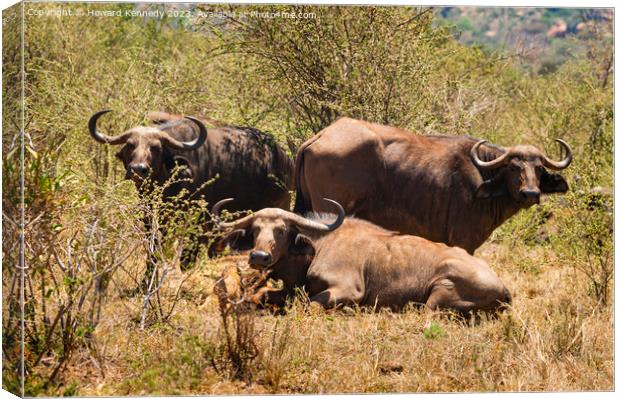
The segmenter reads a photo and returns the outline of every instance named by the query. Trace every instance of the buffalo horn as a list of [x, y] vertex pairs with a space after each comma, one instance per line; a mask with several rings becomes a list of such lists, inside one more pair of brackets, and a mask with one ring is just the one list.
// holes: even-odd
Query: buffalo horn
[[199, 133], [197, 138], [191, 141], [187, 142], [180, 141], [174, 138], [167, 134], [162, 137], [163, 141], [169, 146], [177, 149], [186, 151], [190, 150], [194, 150], [198, 148], [203, 145], [206, 140], [207, 136], [207, 130], [203, 123], [199, 120], [193, 117], [189, 116], [185, 116], [185, 118], [193, 122], [197, 125], [199, 129]]
[[219, 216], [220, 208], [225, 204], [230, 202], [234, 200], [234, 198], [228, 198], [218, 201], [212, 208], [211, 213], [215, 218], [218, 228], [229, 230], [230, 229], [242, 229], [246, 228], [250, 224], [251, 224], [254, 218], [253, 214], [248, 215], [240, 219], [230, 222], [224, 222], [220, 221]]
[[213, 216], [219, 217], [220, 208], [225, 204], [230, 202], [234, 201], [234, 198], [227, 198], [219, 201], [213, 206], [211, 212]]
[[572, 161], [573, 156], [570, 148], [568, 144], [564, 141], [560, 139], [554, 139], [566, 150], [566, 157], [561, 161], [554, 161], [550, 159], [545, 155], [542, 159], [544, 166], [550, 169], [555, 170], [560, 170], [564, 169], [568, 167]]
[[343, 222], [345, 218], [345, 212], [342, 206], [337, 202], [328, 198], [324, 198], [324, 200], [333, 204], [337, 208], [338, 212], [337, 219], [333, 223], [329, 224], [325, 224], [321, 223], [302, 217], [298, 215], [292, 215], [291, 219], [300, 229], [304, 229], [327, 232], [332, 231], [338, 228]]
[[90, 117], [88, 124], [89, 131], [92, 137], [98, 142], [104, 144], [110, 144], [115, 145], [120, 144], [124, 144], [127, 140], [131, 134], [130, 133], [126, 133], [116, 136], [111, 137], [101, 133], [97, 129], [97, 122], [100, 117], [105, 114], [112, 111], [108, 109], [97, 112]]
[[478, 148], [487, 140], [480, 140], [473, 146], [470, 153], [473, 162], [479, 169], [484, 170], [490, 170], [495, 169], [503, 165], [507, 160], [509, 155], [509, 151], [505, 151], [502, 155], [495, 159], [487, 162], [481, 160], [478, 155]]
[[[332, 231], [338, 228], [343, 222], [345, 218], [345, 212], [342, 206], [337, 201], [325, 198], [323, 199], [335, 205], [338, 210], [338, 215], [335, 221], [329, 224], [324, 224], [286, 211], [282, 211], [282, 217], [287, 219], [295, 224], [299, 228], [303, 230], [310, 230], [326, 232]], [[245, 229], [254, 219], [255, 215], [249, 215], [232, 222], [218, 222], [218, 226], [223, 229]], [[227, 198], [216, 203], [212, 209], [211, 213], [217, 218], [220, 207], [225, 203], [232, 201], [232, 198]]]

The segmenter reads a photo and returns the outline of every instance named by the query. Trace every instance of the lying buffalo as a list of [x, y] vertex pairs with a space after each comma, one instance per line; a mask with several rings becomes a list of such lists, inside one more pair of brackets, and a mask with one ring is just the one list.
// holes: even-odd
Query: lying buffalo
[[298, 152], [295, 167], [297, 194], [294, 212], [300, 214], [310, 211], [326, 211], [325, 197], [333, 198], [344, 206], [346, 212], [390, 229], [423, 237], [430, 240], [464, 248], [471, 254], [484, 242], [497, 227], [514, 214], [539, 202], [541, 193], [567, 192], [568, 185], [562, 176], [547, 170], [561, 170], [569, 166], [573, 157], [569, 146], [562, 140], [557, 140], [566, 151], [566, 158], [561, 161], [551, 160], [538, 149], [529, 145], [501, 148], [470, 137], [426, 136], [416, 135], [400, 129], [347, 118], [341, 118], [302, 144]]
[[[240, 199], [229, 210], [256, 210], [268, 207], [280, 207], [288, 209], [290, 201], [288, 190], [291, 186], [293, 169], [292, 161], [270, 136], [255, 129], [243, 127], [223, 127], [208, 130], [200, 119], [155, 112], [151, 118], [156, 125], [135, 127], [117, 136], [108, 136], [100, 132], [97, 127], [98, 118], [111, 111], [105, 110], [92, 115], [88, 123], [90, 134], [98, 143], [122, 146], [117, 155], [126, 168], [126, 178], [133, 180], [142, 195], [149, 193], [153, 184], [166, 186], [163, 192], [164, 202], [176, 196], [184, 189], [190, 199], [204, 199], [210, 204], [226, 196], [233, 196]], [[194, 262], [198, 250], [195, 244], [184, 250], [181, 268], [186, 268]], [[170, 180], [175, 169], [180, 171], [174, 181]], [[150, 229], [151, 221], [145, 220], [146, 228]], [[204, 184], [211, 179], [215, 179], [211, 184]]]
[[485, 262], [470, 255], [464, 250], [414, 236], [388, 231], [367, 221], [354, 218], [345, 218], [345, 210], [334, 200], [325, 201], [339, 210], [336, 220], [330, 223], [325, 220], [334, 215], [315, 215], [307, 218], [279, 209], [267, 208], [235, 221], [220, 225], [229, 232], [224, 241], [233, 242], [247, 238], [252, 242], [248, 262], [254, 269], [270, 269], [270, 277], [284, 281], [281, 292], [267, 292], [267, 302], [281, 306], [297, 287], [305, 286], [311, 301], [328, 308], [344, 305], [360, 305], [398, 309], [410, 303], [425, 304], [429, 309], [446, 308], [462, 313], [473, 311], [494, 311], [511, 302], [510, 294], [498, 277]]

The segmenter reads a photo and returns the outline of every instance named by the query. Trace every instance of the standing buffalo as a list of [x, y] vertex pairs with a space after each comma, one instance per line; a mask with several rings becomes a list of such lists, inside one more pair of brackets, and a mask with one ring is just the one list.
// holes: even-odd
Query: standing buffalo
[[[163, 193], [164, 201], [176, 196], [185, 188], [189, 199], [202, 198], [210, 204], [224, 197], [233, 196], [240, 199], [230, 210], [256, 210], [268, 207], [288, 208], [290, 201], [288, 190], [292, 184], [293, 165], [286, 153], [276, 144], [272, 137], [253, 128], [239, 127], [224, 127], [207, 130], [200, 119], [153, 112], [150, 117], [158, 125], [135, 127], [113, 138], [98, 131], [96, 121], [110, 110], [103, 110], [92, 115], [88, 123], [90, 134], [98, 143], [122, 146], [116, 156], [124, 163], [127, 178], [133, 180], [142, 196], [153, 186], [146, 181], [162, 186], [167, 183]], [[184, 269], [194, 263], [198, 247], [195, 243], [183, 251], [181, 265]], [[173, 170], [179, 166], [178, 179], [171, 181]], [[151, 228], [150, 220], [145, 220], [147, 229]], [[215, 181], [204, 184], [211, 179]]]
[[230, 232], [224, 240], [233, 242], [240, 238], [249, 238], [252, 246], [248, 262], [255, 269], [270, 271], [270, 277], [284, 281], [281, 292], [267, 292], [267, 302], [282, 305], [296, 287], [305, 286], [311, 301], [328, 308], [344, 305], [357, 305], [401, 309], [409, 303], [425, 304], [429, 309], [448, 308], [464, 314], [473, 311], [494, 311], [511, 302], [511, 295], [497, 276], [485, 262], [470, 255], [462, 249], [416, 237], [386, 230], [367, 221], [354, 218], [345, 218], [345, 210], [335, 201], [327, 200], [326, 204], [338, 207], [337, 219], [330, 223], [326, 221], [331, 215], [314, 215], [307, 218], [279, 209], [267, 208], [233, 222], [219, 224]]
[[344, 206], [346, 212], [393, 230], [464, 248], [471, 254], [484, 242], [497, 227], [514, 214], [539, 202], [541, 193], [567, 192], [568, 185], [562, 176], [547, 170], [562, 170], [570, 165], [573, 153], [564, 141], [557, 139], [566, 151], [566, 159], [554, 162], [535, 147], [527, 145], [501, 148], [470, 137], [426, 136], [416, 135], [400, 129], [347, 118], [341, 118], [302, 144], [298, 152], [295, 166], [297, 194], [295, 208], [296, 213], [326, 210], [323, 197], [333, 198]]

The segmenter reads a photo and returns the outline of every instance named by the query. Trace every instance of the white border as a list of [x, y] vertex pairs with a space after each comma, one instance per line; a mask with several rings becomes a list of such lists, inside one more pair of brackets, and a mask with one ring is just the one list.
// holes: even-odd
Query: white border
[[[608, 0], [579, 1], [575, 0], [553, 1], [544, 0], [536, 1], [508, 1], [502, 2], [487, 0], [471, 0], [449, 1], [442, 3], [431, 1], [407, 0], [323, 0], [301, 1], [297, 0], [275, 1], [262, 0], [242, 1], [180, 1], [160, 0], [151, 3], [194, 3], [227, 4], [246, 4], [250, 3], [263, 4], [305, 4], [328, 5], [408, 5], [431, 6], [461, 6], [484, 7], [559, 7], [592, 8], [598, 7], [615, 8], [615, 2]], [[431, 398], [457, 397], [493, 399], [500, 398], [523, 399], [527, 398], [552, 399], [597, 398], [612, 398], [616, 396], [614, 392], [542, 392], [538, 393], [458, 393], [442, 394], [438, 393], [426, 394], [393, 394], [371, 395], [352, 394], [342, 395], [277, 395], [286, 398], [302, 397], [307, 398], [334, 398], [342, 396], [353, 399], [366, 399], [388, 395], [392, 399]], [[617, 131], [618, 117], [620, 108], [615, 100], [614, 90], [614, 144], [617, 143]], [[618, 382], [618, 368], [616, 364], [618, 357], [618, 345], [614, 345], [614, 387]], [[617, 314], [618, 292], [614, 279], [614, 325]], [[0, 8], [4, 9], [18, 3], [11, 0], [0, 0]], [[618, 246], [614, 244], [614, 266], [616, 266], [620, 253]], [[614, 177], [614, 198], [619, 198], [620, 190]], [[234, 396], [236, 398], [265, 398], [270, 396], [266, 395]], [[614, 176], [618, 158], [618, 149], [614, 146]], [[15, 396], [3, 390], [0, 393], [0, 398], [11, 397]], [[83, 3], [86, 1], [66, 0], [58, 3]], [[93, 3], [116, 3], [122, 1], [87, 1]], [[614, 212], [615, 240], [617, 237], [618, 227]], [[618, 343], [618, 328], [614, 330], [614, 342]], [[618, 18], [614, 19], [614, 32], [618, 30]], [[175, 396], [170, 398], [194, 398], [197, 396]], [[614, 44], [614, 56], [617, 60], [618, 52]], [[614, 72], [614, 89], [616, 86], [617, 76]], [[25, 2], [50, 2], [33, 0]], [[231, 397], [222, 395], [213, 397]], [[0, 183], [2, 178], [0, 169]]]

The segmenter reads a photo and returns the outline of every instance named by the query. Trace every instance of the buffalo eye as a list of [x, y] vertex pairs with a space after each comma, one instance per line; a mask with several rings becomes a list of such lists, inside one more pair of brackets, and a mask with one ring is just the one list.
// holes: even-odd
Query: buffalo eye
[[160, 152], [161, 150], [161, 148], [160, 147], [156, 145], [152, 145], [151, 147], [150, 145], [150, 150], [152, 153], [156, 153], [156, 154]]
[[131, 154], [135, 150], [135, 146], [132, 144], [127, 143], [118, 153], [122, 155], [123, 153], [127, 154]]

